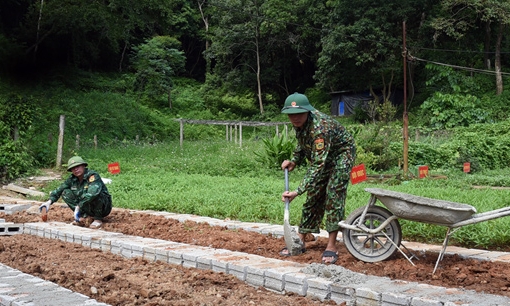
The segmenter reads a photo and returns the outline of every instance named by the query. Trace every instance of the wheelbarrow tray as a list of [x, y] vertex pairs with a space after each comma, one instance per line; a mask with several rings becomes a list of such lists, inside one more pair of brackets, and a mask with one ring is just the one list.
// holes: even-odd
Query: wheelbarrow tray
[[388, 208], [393, 214], [399, 218], [433, 224], [440, 225], [449, 226], [468, 219], [472, 217], [476, 212], [476, 208], [467, 204], [434, 199], [387, 190], [375, 188], [366, 188], [365, 190], [374, 196]]

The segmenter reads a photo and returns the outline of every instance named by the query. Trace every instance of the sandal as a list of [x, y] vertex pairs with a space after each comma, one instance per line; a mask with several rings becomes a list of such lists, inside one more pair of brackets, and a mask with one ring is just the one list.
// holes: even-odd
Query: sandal
[[[281, 256], [288, 257], [292, 256], [290, 251], [289, 251], [287, 247], [284, 247], [279, 253]], [[301, 253], [305, 253], [306, 249], [304, 247], [301, 251]]]
[[[325, 264], [335, 264], [338, 259], [338, 253], [333, 251], [327, 250], [322, 254], [322, 263]], [[324, 258], [332, 258], [331, 260], [327, 260]]]
[[70, 223], [72, 224], [71, 225], [83, 227], [85, 226], [84, 222], [78, 221], [74, 221]]
[[102, 221], [100, 220], [95, 220], [90, 224], [89, 228], [95, 229], [99, 229], [102, 225]]

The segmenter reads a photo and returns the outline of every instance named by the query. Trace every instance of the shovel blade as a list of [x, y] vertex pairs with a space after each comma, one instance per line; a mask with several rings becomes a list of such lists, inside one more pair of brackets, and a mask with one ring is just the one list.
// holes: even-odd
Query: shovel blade
[[289, 221], [289, 217], [288, 202], [285, 203], [284, 226], [284, 238], [287, 249], [290, 255], [298, 255], [303, 253], [303, 243], [299, 237], [299, 236], [295, 229], [290, 225]]

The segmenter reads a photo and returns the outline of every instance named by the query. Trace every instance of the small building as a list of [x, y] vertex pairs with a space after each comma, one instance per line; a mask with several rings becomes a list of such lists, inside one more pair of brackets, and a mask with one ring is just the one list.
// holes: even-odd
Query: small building
[[[344, 91], [339, 91], [331, 92], [330, 94], [332, 98], [331, 107], [331, 115], [336, 116], [349, 116], [354, 114], [357, 107], [360, 107], [364, 109], [368, 108], [368, 103], [374, 99], [372, 95], [369, 90], [361, 92], [356, 92], [348, 90]], [[390, 100], [394, 106], [402, 105], [404, 96], [402, 90], [398, 89], [392, 89]], [[381, 90], [373, 90], [378, 95], [381, 102], [384, 100]]]

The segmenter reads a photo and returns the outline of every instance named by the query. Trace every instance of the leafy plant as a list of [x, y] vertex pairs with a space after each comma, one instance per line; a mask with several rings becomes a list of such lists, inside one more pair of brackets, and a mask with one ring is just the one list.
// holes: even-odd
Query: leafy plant
[[296, 145], [294, 141], [289, 140], [288, 137], [283, 134], [280, 136], [276, 134], [273, 138], [263, 139], [264, 147], [265, 148], [264, 152], [253, 152], [256, 156], [256, 160], [270, 168], [278, 168], [283, 161], [290, 158], [294, 149]]
[[145, 93], [149, 99], [153, 99], [161, 95], [166, 94], [169, 108], [172, 108], [171, 96], [170, 95], [173, 85], [172, 77], [183, 71], [186, 59], [184, 53], [178, 49], [180, 48], [180, 42], [175, 38], [167, 36], [157, 36], [148, 39], [142, 44], [134, 48], [135, 54], [133, 61], [136, 72], [134, 85], [135, 91], [140, 91]]
[[33, 161], [32, 157], [28, 153], [26, 147], [21, 140], [15, 141], [4, 137], [3, 141], [0, 141], [0, 181], [6, 182], [19, 177], [24, 174], [28, 173], [33, 165]]

